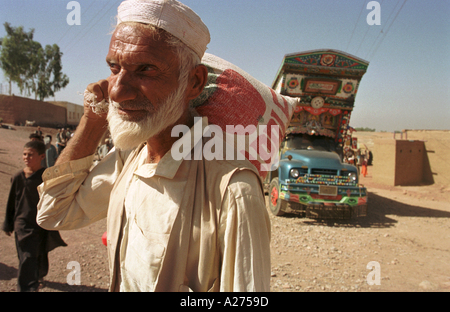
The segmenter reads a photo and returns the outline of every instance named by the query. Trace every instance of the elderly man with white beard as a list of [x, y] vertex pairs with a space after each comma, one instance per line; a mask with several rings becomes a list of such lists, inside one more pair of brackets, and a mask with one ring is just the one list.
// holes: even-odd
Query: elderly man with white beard
[[[86, 92], [84, 114], [74, 136], [56, 163], [43, 174], [44, 183], [39, 187], [40, 199], [37, 221], [44, 228], [55, 230], [70, 230], [80, 228], [107, 217], [107, 243], [110, 272], [110, 291], [269, 291], [270, 275], [270, 224], [264, 201], [262, 186], [257, 170], [246, 160], [174, 160], [170, 152], [172, 145], [180, 138], [171, 136], [172, 127], [179, 125], [194, 127], [195, 112], [189, 105], [190, 101], [199, 96], [207, 82], [207, 69], [200, 62], [209, 41], [209, 31], [198, 16], [189, 8], [175, 0], [126, 0], [118, 7], [118, 24], [112, 36], [106, 60], [112, 72], [108, 78], [88, 85]], [[100, 140], [109, 126], [115, 147], [98, 165], [92, 168], [93, 155]], [[106, 103], [106, 109], [93, 111], [93, 107], [101, 108], [98, 103]], [[202, 142], [192, 142], [191, 149], [196, 144], [205, 144], [207, 138], [201, 138]], [[200, 121], [203, 127], [207, 126], [207, 119], [203, 117]]]

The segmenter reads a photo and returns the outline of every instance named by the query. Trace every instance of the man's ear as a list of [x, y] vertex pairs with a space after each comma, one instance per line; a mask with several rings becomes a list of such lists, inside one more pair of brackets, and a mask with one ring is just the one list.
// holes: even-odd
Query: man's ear
[[187, 92], [187, 98], [188, 100], [192, 100], [196, 98], [200, 95], [204, 88], [207, 82], [208, 72], [208, 71], [205, 65], [201, 64], [199, 64], [193, 69], [192, 69], [189, 77], [189, 81], [186, 92]]

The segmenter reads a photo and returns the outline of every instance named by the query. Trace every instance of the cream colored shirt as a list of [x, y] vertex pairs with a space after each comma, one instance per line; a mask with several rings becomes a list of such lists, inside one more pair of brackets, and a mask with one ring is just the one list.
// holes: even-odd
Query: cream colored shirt
[[[38, 223], [46, 229], [67, 230], [80, 228], [112, 214], [111, 210], [110, 195], [120, 174], [125, 174], [124, 188], [113, 192], [123, 192], [123, 214], [120, 228], [110, 227], [108, 222], [108, 244], [112, 281], [111, 290], [132, 291], [270, 291], [270, 224], [259, 179], [253, 171], [243, 169], [235, 172], [224, 187], [219, 177], [212, 180], [207, 179], [223, 171], [224, 167], [230, 166], [229, 161], [197, 162], [187, 160], [175, 161], [168, 152], [158, 164], [146, 164], [147, 150], [144, 145], [135, 158], [129, 159], [130, 152], [113, 151], [91, 170], [92, 156], [47, 169], [43, 176], [44, 183], [39, 187], [41, 198], [38, 208]], [[115, 232], [119, 238], [117, 246], [109, 239]], [[223, 187], [223, 200], [214, 195]], [[118, 260], [113, 259], [115, 253]]]

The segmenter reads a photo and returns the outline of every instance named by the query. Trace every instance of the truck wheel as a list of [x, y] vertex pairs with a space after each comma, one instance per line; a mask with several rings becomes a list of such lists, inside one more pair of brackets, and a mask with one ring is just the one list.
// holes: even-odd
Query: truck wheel
[[277, 216], [280, 216], [284, 214], [286, 210], [287, 203], [279, 198], [279, 180], [278, 178], [274, 178], [271, 182], [269, 186], [269, 207], [272, 213]]

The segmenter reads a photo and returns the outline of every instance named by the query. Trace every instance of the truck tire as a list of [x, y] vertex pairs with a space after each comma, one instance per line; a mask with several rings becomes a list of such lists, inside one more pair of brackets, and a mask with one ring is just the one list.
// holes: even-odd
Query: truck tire
[[269, 186], [269, 207], [271, 212], [276, 216], [281, 216], [285, 213], [287, 205], [287, 203], [283, 200], [279, 198], [279, 181], [278, 177], [273, 179], [272, 180]]

